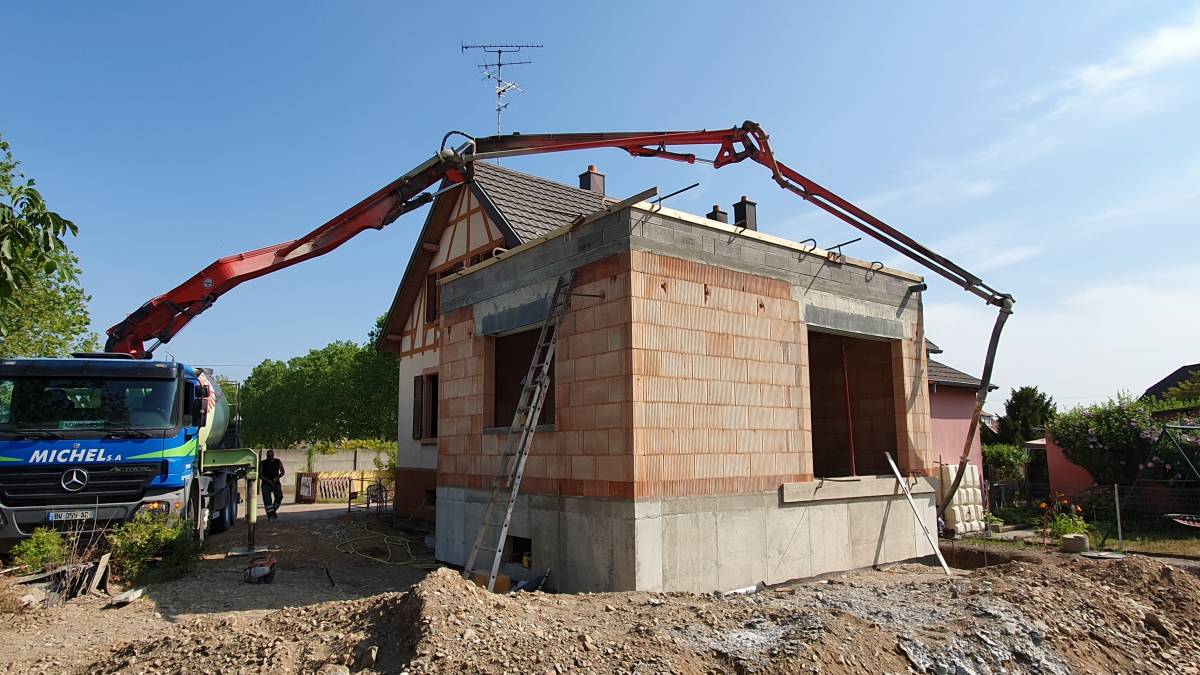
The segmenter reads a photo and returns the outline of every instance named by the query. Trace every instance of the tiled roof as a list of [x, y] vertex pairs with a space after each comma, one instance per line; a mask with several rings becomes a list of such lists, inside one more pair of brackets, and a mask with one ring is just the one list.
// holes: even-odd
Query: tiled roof
[[1200, 371], [1200, 363], [1182, 366], [1170, 374], [1147, 389], [1142, 398], [1160, 397], [1164, 395], [1170, 387], [1176, 386], [1188, 379], [1193, 372]]
[[589, 191], [516, 171], [489, 162], [475, 162], [474, 167], [474, 179], [500, 216], [524, 243], [574, 221], [578, 216], [590, 214], [615, 201]]
[[928, 359], [928, 382], [948, 386], [956, 386], [978, 388], [982, 381], [968, 374], [936, 361]]

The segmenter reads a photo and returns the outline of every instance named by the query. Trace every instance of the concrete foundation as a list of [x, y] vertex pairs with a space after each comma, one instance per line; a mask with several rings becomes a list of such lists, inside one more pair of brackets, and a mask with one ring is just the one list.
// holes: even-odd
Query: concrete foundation
[[[527, 538], [532, 542], [532, 572], [552, 569], [550, 587], [567, 592], [632, 590], [705, 592], [734, 589], [764, 581], [770, 584], [832, 572], [923, 558], [934, 554], [894, 478], [863, 477], [852, 479], [785, 484], [781, 490], [750, 495], [731, 495], [637, 501], [527, 495], [519, 496], [509, 536]], [[438, 488], [437, 558], [458, 565], [465, 564], [488, 497], [485, 491], [445, 487]], [[927, 527], [935, 527], [935, 488], [930, 478], [909, 479], [911, 492]]]

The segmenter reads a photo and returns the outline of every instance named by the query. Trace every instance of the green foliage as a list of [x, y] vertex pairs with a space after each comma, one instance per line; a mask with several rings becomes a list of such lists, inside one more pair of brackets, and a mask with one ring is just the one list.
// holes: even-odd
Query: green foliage
[[992, 444], [983, 446], [982, 450], [985, 476], [992, 482], [1001, 482], [1018, 483], [1024, 479], [1025, 467], [1029, 460], [1029, 453], [1022, 445], [1008, 444]]
[[1164, 417], [1171, 417], [1168, 413], [1177, 411], [1182, 412], [1196, 409], [1200, 409], [1200, 396], [1192, 398], [1159, 398], [1144, 399], [1144, 401], [1151, 412]]
[[1004, 524], [1004, 520], [997, 515], [991, 512], [986, 512], [983, 517], [984, 522], [990, 525], [993, 524], [1000, 525]]
[[398, 366], [394, 354], [375, 352], [370, 339], [364, 346], [346, 341], [335, 342], [285, 362], [266, 360], [254, 368], [242, 387], [243, 442], [253, 447], [283, 447], [321, 442], [346, 444], [339, 439], [391, 439], [395, 437], [397, 424]]
[[[98, 351], [99, 344], [96, 334], [89, 331], [90, 320], [87, 304], [91, 299], [76, 282], [53, 275], [35, 275], [30, 282], [17, 288], [12, 296], [21, 309], [9, 316], [6, 333], [0, 335], [0, 357], [60, 357], [82, 351]], [[51, 255], [56, 259], [62, 259], [63, 264], [70, 269], [73, 276], [78, 274], [78, 260], [72, 253], [62, 250]]]
[[1031, 507], [1030, 506], [1020, 507], [1013, 506], [1011, 507], [1003, 507], [994, 509], [993, 515], [1006, 523], [1015, 525], [1018, 524], [1038, 525], [1041, 521], [1042, 511], [1035, 506]]
[[0, 137], [0, 335], [7, 335], [15, 326], [14, 317], [20, 316], [26, 309], [28, 288], [49, 279], [61, 284], [72, 284], [77, 277], [77, 269], [68, 255], [64, 237], [78, 234], [77, 225], [49, 209], [33, 181], [17, 170], [19, 163], [11, 153], [9, 144]]
[[66, 563], [69, 547], [65, 538], [61, 532], [46, 528], [37, 528], [30, 538], [21, 541], [14, 546], [11, 552], [14, 562], [19, 565], [26, 565], [31, 572], [40, 572]]
[[1083, 515], [1083, 507], [1073, 503], [1060, 492], [1054, 498], [1041, 503], [1039, 506], [1042, 510], [1042, 529], [1055, 537], [1061, 537], [1067, 534], [1085, 533], [1089, 529]]
[[177, 576], [189, 570], [194, 563], [199, 547], [191, 533], [191, 528], [180, 518], [143, 512], [138, 514], [135, 518], [110, 530], [107, 536], [112, 556], [110, 562], [116, 574], [126, 580], [133, 580], [145, 573], [153, 562], [161, 559], [161, 569], [170, 576]]
[[1134, 399], [1126, 394], [1119, 394], [1115, 399], [1085, 407], [1077, 408], [1058, 416], [1050, 428], [1054, 442], [1061, 446], [1067, 459], [1087, 470], [1100, 486], [1131, 482], [1139, 471], [1139, 465], [1147, 459], [1161, 429], [1161, 424], [1152, 417], [1150, 407], [1145, 401]]
[[1056, 416], [1056, 407], [1053, 398], [1039, 391], [1036, 386], [1025, 386], [1011, 390], [1009, 399], [1005, 403], [1005, 414], [999, 419], [999, 427], [996, 440], [1000, 443], [1021, 445], [1042, 436], [1034, 429], [1046, 427]]
[[1169, 388], [1165, 393], [1163, 399], [1178, 401], [1200, 399], [1200, 370], [1190, 371], [1189, 376], [1178, 384]]
[[1053, 513], [1048, 516], [1046, 522], [1046, 529], [1054, 536], [1060, 538], [1064, 535], [1086, 533], [1088, 530], [1088, 526], [1083, 517], [1077, 514], [1059, 513]]

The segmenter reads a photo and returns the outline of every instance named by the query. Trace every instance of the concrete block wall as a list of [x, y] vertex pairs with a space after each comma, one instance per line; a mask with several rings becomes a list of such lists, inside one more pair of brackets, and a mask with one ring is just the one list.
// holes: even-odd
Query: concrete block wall
[[[634, 209], [616, 213], [475, 268], [442, 286], [441, 417], [437, 467], [438, 558], [463, 564], [499, 458], [501, 435], [485, 432], [493, 401], [494, 335], [540, 324], [554, 277], [577, 269], [576, 293], [564, 322], [556, 362], [556, 407], [554, 428], [538, 430], [516, 510], [513, 535], [531, 537], [535, 567], [554, 566], [559, 590], [714, 590], [924, 556], [926, 544], [893, 479], [861, 478], [853, 484], [873, 486], [865, 492], [841, 495], [839, 483], [812, 481], [809, 328], [875, 337], [876, 365], [890, 364], [868, 401], [892, 387], [891, 426], [901, 467], [914, 474], [930, 471], [928, 413], [918, 295], [908, 288], [917, 277], [833, 262], [788, 245]], [[821, 496], [796, 505], [781, 498], [781, 484], [823, 488]], [[923, 520], [934, 519], [931, 489], [917, 497]], [[888, 410], [874, 411], [869, 434], [888, 427]]]
[[759, 492], [776, 489], [781, 483], [808, 479], [807, 404], [802, 368], [806, 355], [799, 338], [799, 308], [786, 281], [643, 251], [632, 251], [632, 339], [634, 494], [638, 499]]
[[899, 469], [909, 475], [933, 476], [937, 472], [933, 460], [933, 440], [929, 398], [927, 357], [923, 319], [911, 323], [908, 334], [905, 338], [891, 343], [893, 363], [902, 367], [893, 367], [893, 387], [896, 410], [897, 449]]
[[[521, 490], [528, 494], [631, 498], [633, 466], [630, 425], [632, 406], [629, 282], [629, 255], [614, 255], [576, 269], [574, 290], [560, 330], [555, 362], [555, 409], [553, 429], [538, 429], [525, 471]], [[441, 418], [439, 443], [438, 486], [489, 488], [507, 437], [503, 430], [484, 431], [490, 425], [486, 415], [494, 400], [494, 337], [478, 334], [472, 306], [442, 315], [445, 344], [441, 352]]]

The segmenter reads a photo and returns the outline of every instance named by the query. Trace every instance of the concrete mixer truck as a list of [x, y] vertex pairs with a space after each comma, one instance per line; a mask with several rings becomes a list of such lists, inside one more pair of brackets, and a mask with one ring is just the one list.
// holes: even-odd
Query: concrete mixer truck
[[5, 548], [41, 527], [80, 532], [102, 529], [128, 520], [142, 512], [180, 515], [195, 528], [197, 536], [229, 529], [237, 519], [240, 478], [254, 479], [257, 462], [254, 452], [220, 447], [230, 421], [229, 404], [211, 372], [171, 361], [139, 360], [116, 354], [80, 354], [74, 359], [0, 359], [0, 547]]

